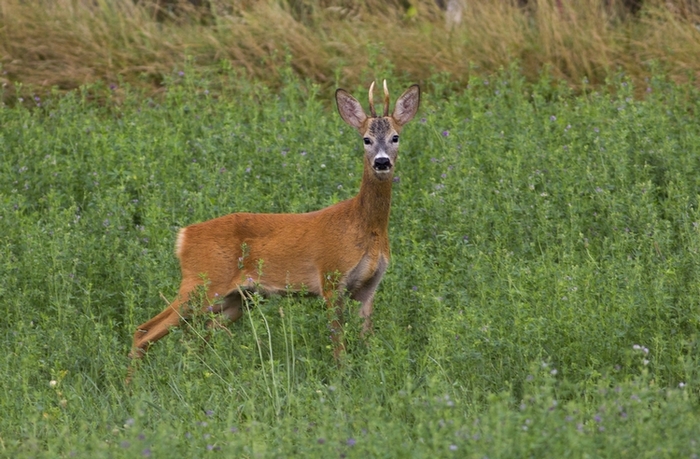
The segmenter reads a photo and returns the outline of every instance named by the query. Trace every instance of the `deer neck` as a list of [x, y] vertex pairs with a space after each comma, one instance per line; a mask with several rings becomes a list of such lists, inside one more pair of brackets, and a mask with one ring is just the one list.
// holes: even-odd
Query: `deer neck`
[[391, 202], [392, 179], [388, 178], [384, 180], [377, 179], [367, 165], [365, 165], [362, 181], [359, 192], [355, 199], [356, 210], [362, 223], [368, 232], [376, 232], [380, 234], [388, 232], [388, 226]]

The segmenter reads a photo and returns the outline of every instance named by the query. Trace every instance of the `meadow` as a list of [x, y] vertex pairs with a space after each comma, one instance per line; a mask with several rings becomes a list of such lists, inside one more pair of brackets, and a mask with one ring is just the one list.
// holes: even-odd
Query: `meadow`
[[[531, 83], [515, 65], [485, 78], [472, 76], [464, 88], [440, 72], [424, 81], [421, 111], [403, 132], [390, 223], [392, 262], [375, 298], [374, 333], [363, 341], [354, 303], [346, 317], [347, 352], [341, 367], [334, 362], [323, 300], [291, 296], [253, 299], [241, 321], [207, 335], [206, 317], [197, 316], [154, 345], [126, 386], [127, 355], [135, 327], [162, 309], [178, 290], [179, 270], [173, 249], [177, 228], [232, 212], [307, 212], [354, 196], [361, 178], [361, 139], [339, 119], [331, 92], [285, 68], [279, 89], [246, 78], [224, 62], [219, 72], [231, 85], [185, 64], [166, 75], [159, 99], [127, 84], [90, 86], [0, 106], [0, 324], [0, 455], [8, 457], [453, 457], [468, 458], [559, 457], [696, 457], [700, 452], [699, 368], [700, 276], [700, 126], [697, 122], [699, 93], [693, 84], [676, 84], [659, 72], [637, 87], [624, 75], [610, 77], [602, 87], [575, 92], [545, 74]], [[368, 77], [387, 78], [394, 97], [413, 82], [383, 69]], [[121, 104], [105, 104], [93, 94], [120, 92]], [[366, 84], [346, 88], [364, 102]]]
[[[579, 91], [588, 85], [604, 86], [609, 75], [623, 71], [643, 91], [656, 66], [663, 65], [664, 74], [675, 82], [695, 82], [700, 73], [700, 9], [694, 0], [367, 0], [47, 0], [0, 0], [0, 79], [6, 104], [15, 103], [18, 95], [45, 94], [56, 88], [67, 91], [88, 83], [129, 84], [143, 88], [152, 96], [162, 93], [164, 80], [187, 59], [194, 59], [198, 67], [224, 76], [219, 64], [224, 59], [248, 77], [280, 89], [290, 64], [297, 75], [314, 82], [330, 92], [337, 86], [367, 86], [366, 70], [388, 65], [407, 80], [423, 83], [435, 73], [448, 72], [453, 80], [466, 84], [472, 76], [487, 77], [517, 61], [526, 80], [534, 84], [544, 70]], [[452, 15], [437, 7], [437, 3], [462, 5], [458, 13]], [[109, 93], [117, 101], [121, 100], [121, 92]]]

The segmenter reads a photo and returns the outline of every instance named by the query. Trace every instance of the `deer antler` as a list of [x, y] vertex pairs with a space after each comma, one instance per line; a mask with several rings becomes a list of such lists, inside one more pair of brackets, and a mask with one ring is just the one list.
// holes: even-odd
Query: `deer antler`
[[376, 118], [376, 113], [374, 105], [373, 91], [375, 83], [374, 81], [373, 81], [370, 86], [369, 91], [369, 105], [371, 116]]
[[383, 81], [384, 97], [384, 115], [382, 116], [386, 117], [389, 115], [390, 101], [389, 92], [387, 86], [386, 80]]

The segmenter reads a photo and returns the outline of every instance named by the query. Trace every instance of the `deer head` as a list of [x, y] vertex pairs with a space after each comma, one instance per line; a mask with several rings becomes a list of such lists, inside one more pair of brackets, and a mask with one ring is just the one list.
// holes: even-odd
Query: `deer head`
[[384, 80], [384, 107], [383, 116], [377, 116], [375, 109], [373, 96], [374, 82], [370, 85], [369, 94], [369, 101], [370, 115], [365, 114], [361, 104], [345, 90], [339, 88], [336, 92], [336, 99], [340, 115], [344, 121], [357, 130], [363, 139], [365, 154], [365, 171], [371, 171], [370, 177], [380, 181], [391, 180], [398, 155], [400, 132], [403, 126], [413, 118], [417, 111], [420, 100], [420, 90], [418, 85], [411, 86], [398, 98], [393, 113], [389, 116], [390, 100], [386, 80]]

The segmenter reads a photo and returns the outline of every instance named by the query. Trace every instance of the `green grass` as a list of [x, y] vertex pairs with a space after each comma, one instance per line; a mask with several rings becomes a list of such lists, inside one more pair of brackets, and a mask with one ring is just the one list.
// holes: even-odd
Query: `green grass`
[[[135, 327], [162, 309], [180, 284], [173, 244], [177, 228], [234, 211], [305, 212], [354, 196], [361, 176], [361, 139], [343, 124], [332, 105], [332, 95], [290, 76], [279, 93], [231, 75], [237, 85], [220, 92], [209, 89], [210, 81], [191, 70], [168, 79], [165, 96], [156, 102], [125, 86], [122, 106], [104, 106], [90, 97], [108, 88], [85, 90], [0, 109], [0, 338], [4, 351], [0, 359], [0, 455], [11, 457], [288, 457], [296, 454], [305, 457], [695, 457], [700, 451], [698, 330], [700, 323], [699, 249], [700, 127], [697, 122], [698, 90], [653, 77], [643, 100], [634, 100], [631, 84], [622, 77], [609, 80], [610, 91], [576, 96], [544, 77], [532, 86], [513, 68], [487, 80], [473, 78], [466, 90], [455, 90], [447, 76], [434, 76], [424, 87], [423, 107], [404, 132], [390, 226], [393, 261], [375, 298], [375, 333], [365, 341], [359, 339], [360, 319], [348, 313], [346, 362], [339, 368], [333, 360], [324, 302], [293, 297], [254, 300], [249, 314], [204, 342], [204, 321], [197, 317], [152, 347], [130, 386], [125, 386], [127, 355]], [[395, 96], [411, 82], [391, 78], [390, 88]], [[348, 88], [364, 101], [365, 88]]]

